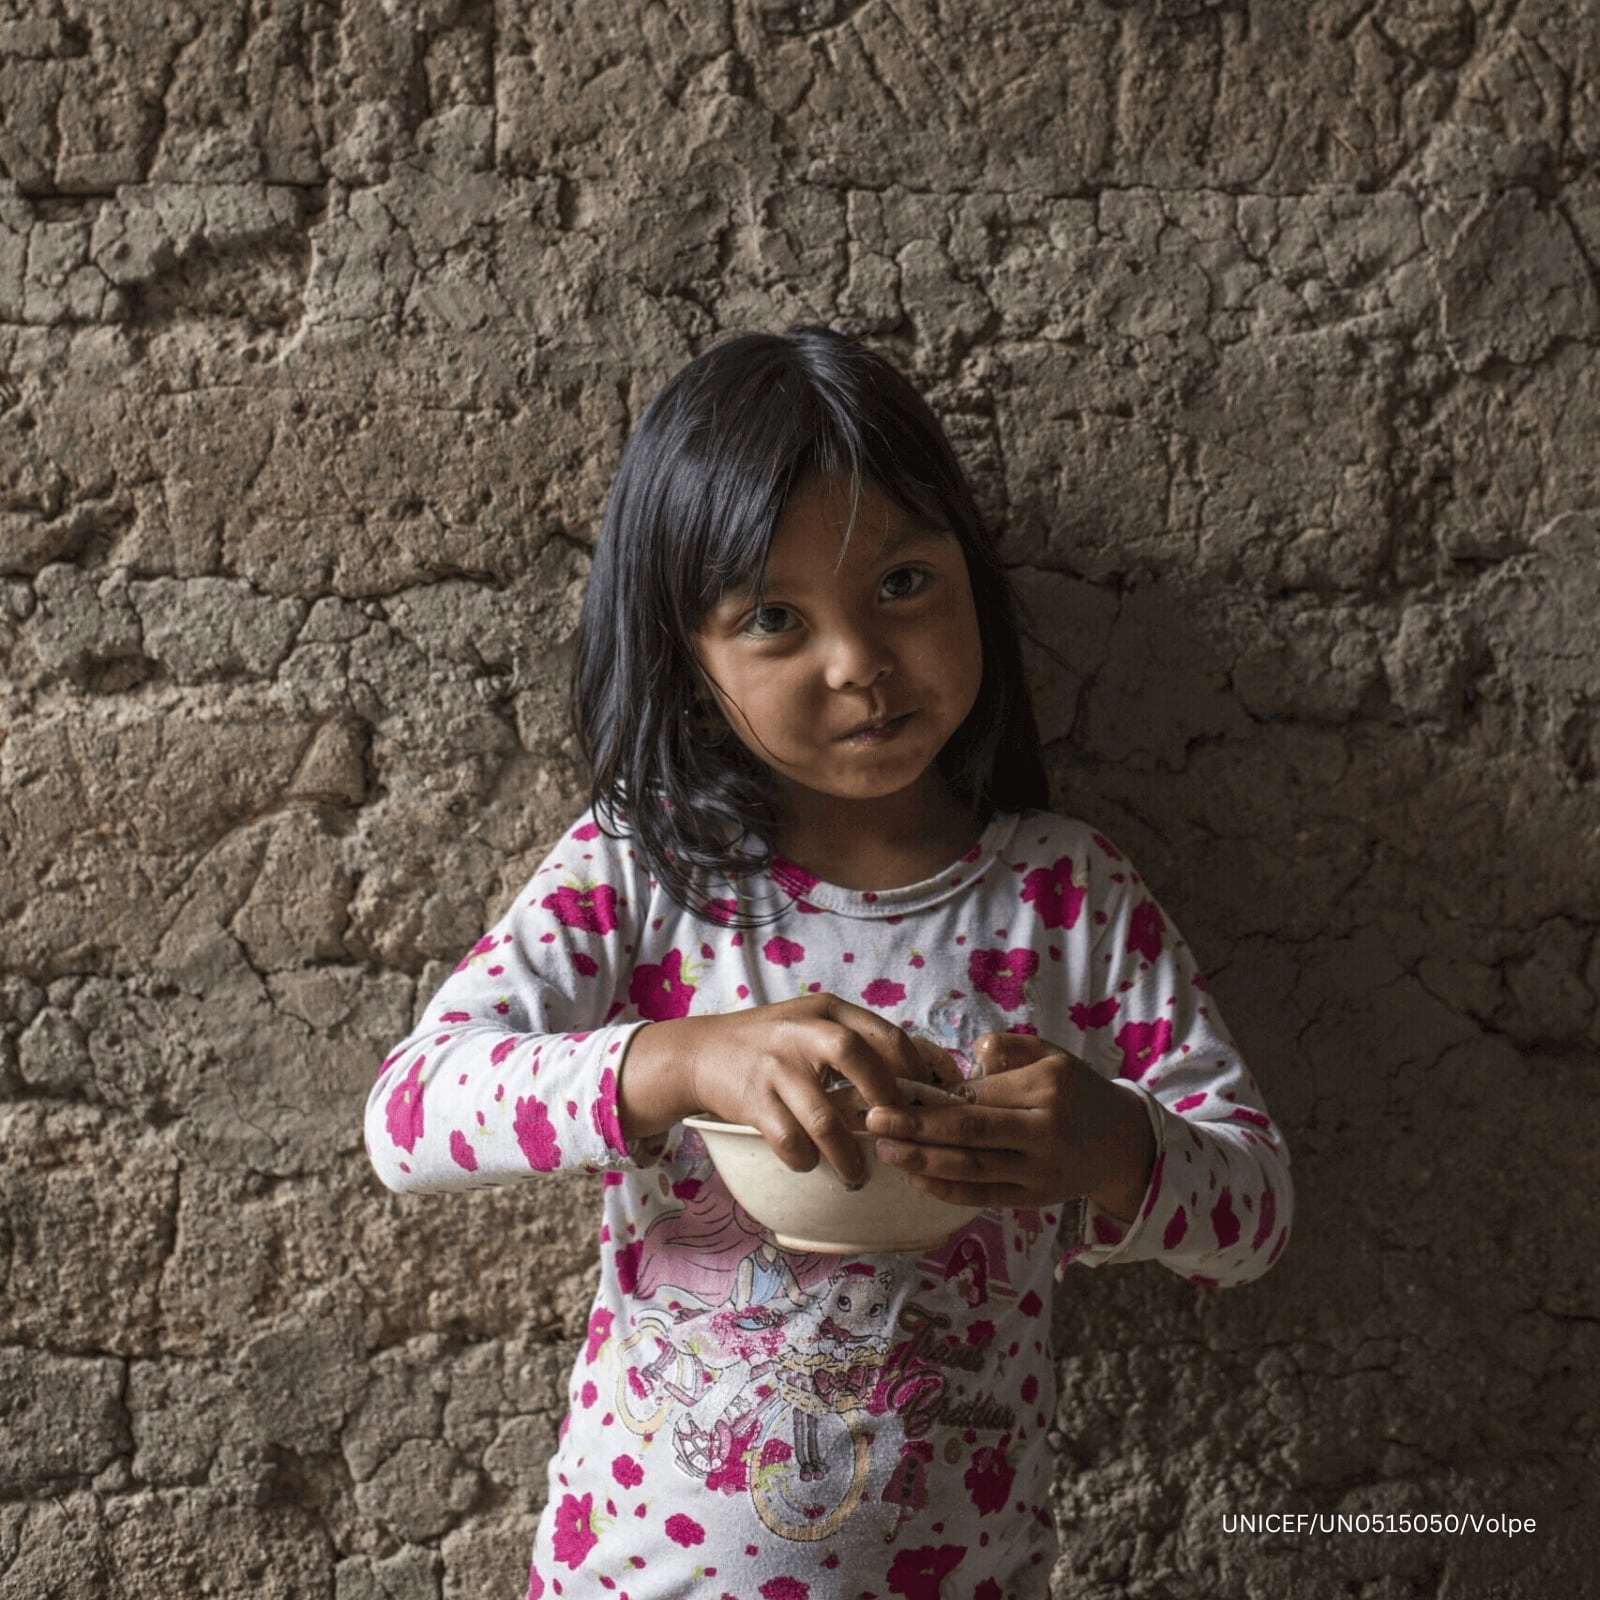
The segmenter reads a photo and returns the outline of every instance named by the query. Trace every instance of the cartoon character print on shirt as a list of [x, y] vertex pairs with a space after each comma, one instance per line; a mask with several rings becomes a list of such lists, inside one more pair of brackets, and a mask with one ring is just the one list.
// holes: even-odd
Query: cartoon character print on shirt
[[644, 1300], [619, 1348], [618, 1412], [630, 1430], [650, 1439], [665, 1434], [677, 1468], [712, 1492], [750, 1494], [757, 1512], [773, 1531], [793, 1540], [818, 1540], [837, 1530], [861, 1498], [871, 1451], [864, 1411], [888, 1345], [894, 1280], [838, 1258], [784, 1252], [736, 1205], [706, 1158], [672, 1188], [681, 1205], [657, 1218], [627, 1261], [634, 1294]]
[[[677, 1152], [691, 1174], [662, 1189], [678, 1206], [660, 1215], [637, 1244], [628, 1246], [622, 1275], [640, 1306], [619, 1352], [618, 1411], [633, 1432], [670, 1443], [674, 1465], [710, 1493], [747, 1494], [764, 1525], [785, 1539], [810, 1543], [833, 1535], [866, 1497], [897, 1509], [886, 1541], [927, 1502], [928, 1472], [966, 1463], [975, 1503], [988, 1504], [993, 1484], [1010, 1481], [1007, 1454], [1017, 1427], [1013, 1409], [994, 1398], [1001, 1385], [989, 1308], [1017, 1299], [1012, 1256], [1030, 1248], [1043, 1223], [1037, 1212], [985, 1212], [937, 1248], [888, 1269], [853, 1260], [782, 1251], [729, 1196], [696, 1135], [685, 1131]], [[995, 1025], [987, 1005], [950, 995], [934, 1021], [939, 1041], [967, 1068], [973, 1033]], [[878, 1444], [878, 1419], [892, 1413], [900, 1420], [903, 1442]], [[973, 1315], [945, 1310], [954, 1300]]]
[[834, 1535], [861, 1502], [870, 1472], [874, 1431], [870, 1412], [887, 1352], [898, 1285], [895, 1271], [847, 1260], [791, 1317], [782, 1356], [774, 1372], [770, 1403], [753, 1449], [752, 1498], [763, 1523], [784, 1538], [810, 1543]]

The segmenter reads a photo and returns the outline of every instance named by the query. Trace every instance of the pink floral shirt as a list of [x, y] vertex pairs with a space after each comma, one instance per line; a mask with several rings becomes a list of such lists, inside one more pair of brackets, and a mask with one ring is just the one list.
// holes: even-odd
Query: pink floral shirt
[[[1067, 1267], [1154, 1260], [1202, 1286], [1239, 1285], [1262, 1274], [1285, 1246], [1292, 1204], [1287, 1152], [1182, 940], [1121, 852], [1083, 824], [1050, 813], [998, 814], [969, 853], [926, 882], [873, 894], [826, 884], [781, 859], [746, 892], [777, 919], [752, 931], [729, 927], [726, 900], [692, 914], [668, 899], [631, 848], [584, 815], [426, 1008], [417, 1030], [385, 1060], [366, 1109], [367, 1150], [383, 1182], [398, 1190], [453, 1190], [572, 1167], [602, 1175], [601, 1280], [575, 1370], [529, 1576], [528, 1595], [833, 1600], [837, 1597], [1044, 1597], [1055, 1551], [1046, 1432], [1056, 1401], [1048, 1336], [1050, 1287]], [[1142, 1099], [1158, 1139], [1150, 1189], [1131, 1226], [1094, 1207], [986, 1212], [926, 1253], [847, 1258], [782, 1251], [726, 1192], [691, 1129], [629, 1148], [617, 1118], [617, 1082], [633, 1032], [653, 1021], [764, 1004], [831, 991], [938, 1041], [966, 1067], [976, 1038], [989, 1030], [1037, 1031]]]

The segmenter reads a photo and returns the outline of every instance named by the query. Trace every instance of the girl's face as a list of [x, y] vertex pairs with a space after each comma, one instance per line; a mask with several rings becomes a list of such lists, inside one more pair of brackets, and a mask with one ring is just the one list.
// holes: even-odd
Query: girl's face
[[926, 530], [869, 482], [861, 485], [856, 526], [840, 559], [852, 501], [848, 483], [822, 478], [796, 492], [778, 522], [767, 565], [765, 594], [759, 607], [751, 593], [731, 589], [712, 607], [693, 642], [697, 659], [734, 733], [779, 779], [784, 801], [799, 810], [809, 801], [880, 802], [898, 796], [926, 798], [928, 784], [940, 785], [934, 758], [970, 712], [983, 677], [980, 633], [963, 551], [953, 534]]

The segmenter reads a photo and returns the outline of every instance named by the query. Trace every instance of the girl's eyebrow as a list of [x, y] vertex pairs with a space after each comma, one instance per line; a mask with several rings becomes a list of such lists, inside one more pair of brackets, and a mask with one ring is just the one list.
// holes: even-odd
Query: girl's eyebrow
[[949, 536], [948, 530], [914, 523], [908, 530], [885, 540], [879, 551], [879, 559], [890, 557], [911, 546], [942, 541]]

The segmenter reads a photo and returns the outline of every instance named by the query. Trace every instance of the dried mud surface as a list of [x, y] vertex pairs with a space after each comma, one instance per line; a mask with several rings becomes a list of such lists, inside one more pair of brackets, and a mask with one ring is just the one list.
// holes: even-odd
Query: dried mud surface
[[[562, 698], [576, 612], [607, 482], [632, 419], [663, 378], [720, 331], [832, 320], [890, 352], [931, 396], [969, 465], [1047, 646], [1031, 656], [1058, 799], [1126, 844], [1189, 936], [1292, 1144], [1300, 1207], [1293, 1246], [1261, 1285], [1216, 1295], [1147, 1268], [1073, 1279], [1058, 1293], [1060, 1596], [1528, 1597], [1580, 1592], [1594, 1566], [1600, 1307], [1590, 1249], [1600, 949], [1600, 14], [1593, 0], [1021, 0], [991, 9], [913, 0], [734, 0], [702, 6], [461, 0], [0, 1], [0, 1529], [0, 1600], [191, 1595], [423, 1600], [517, 1594], [595, 1267], [590, 1183], [404, 1201], [379, 1189], [360, 1150], [360, 1106], [381, 1054], [578, 807]], [[1281, 1510], [1516, 1513], [1539, 1521], [1525, 1538], [1229, 1536], [1223, 1515]]]

